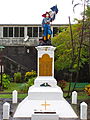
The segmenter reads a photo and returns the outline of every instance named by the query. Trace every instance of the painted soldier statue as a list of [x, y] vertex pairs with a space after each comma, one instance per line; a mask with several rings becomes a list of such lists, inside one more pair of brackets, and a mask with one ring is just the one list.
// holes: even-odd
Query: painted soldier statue
[[51, 45], [51, 38], [52, 32], [50, 23], [53, 21], [54, 21], [55, 17], [58, 12], [57, 5], [55, 7], [54, 5], [51, 9], [52, 11], [47, 12], [41, 16], [44, 17], [42, 21], [42, 25], [43, 35], [43, 41], [41, 41], [41, 45]]
[[47, 12], [41, 16], [45, 17], [44, 18], [42, 22], [43, 36], [44, 41], [49, 40], [51, 36], [52, 33], [50, 23], [52, 20], [50, 16], [49, 12]]

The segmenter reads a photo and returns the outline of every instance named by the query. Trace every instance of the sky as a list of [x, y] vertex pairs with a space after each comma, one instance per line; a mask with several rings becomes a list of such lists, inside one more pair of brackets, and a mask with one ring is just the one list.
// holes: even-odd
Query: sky
[[[41, 24], [42, 22], [42, 13], [43, 15], [46, 11], [50, 11], [50, 8], [55, 5], [57, 4], [57, 6], [59, 10], [58, 14], [57, 14], [56, 18], [53, 22], [53, 24], [68, 24], [68, 16], [72, 17], [71, 18], [71, 23], [73, 23], [74, 18], [82, 19], [81, 18], [80, 14], [83, 10], [83, 6], [81, 5], [77, 6], [75, 10], [75, 13], [73, 13], [73, 9], [72, 0], [0, 0], [0, 24]], [[76, 1], [80, 1], [79, 0], [75, 0], [74, 4], [78, 2]]]

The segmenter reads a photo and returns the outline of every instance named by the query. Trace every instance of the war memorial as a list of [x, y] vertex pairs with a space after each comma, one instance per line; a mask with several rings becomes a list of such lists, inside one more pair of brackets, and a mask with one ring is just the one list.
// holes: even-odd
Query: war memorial
[[61, 118], [78, 118], [78, 117], [68, 102], [64, 99], [63, 94], [63, 92], [60, 87], [57, 86], [57, 82], [55, 78], [54, 77], [54, 56], [55, 46], [54, 48], [51, 44], [51, 36], [52, 32], [50, 28], [50, 22], [54, 20], [57, 13], [58, 13], [58, 9], [57, 6], [55, 6], [50, 9], [53, 10], [42, 15], [44, 18], [42, 23], [42, 27], [44, 32], [43, 33], [43, 38], [44, 39], [40, 40], [39, 46], [36, 47], [38, 55], [38, 60], [37, 58], [38, 66], [37, 65], [38, 70], [37, 77], [34, 82], [34, 85], [29, 88], [28, 92], [28, 96], [19, 104], [13, 117], [16, 118], [29, 118], [32, 120], [58, 120]]
[[[85, 120], [87, 119], [87, 104], [84, 102], [83, 101], [80, 105], [80, 117], [77, 113], [73, 108], [69, 101], [67, 101], [63, 94], [63, 90], [57, 85], [57, 81], [54, 76], [54, 54], [56, 49], [57, 48], [52, 45], [51, 39], [53, 32], [51, 29], [51, 23], [55, 20], [57, 13], [58, 15], [58, 9], [56, 4], [55, 6], [51, 7], [51, 11], [47, 12], [41, 16], [43, 17], [41, 28], [42, 32], [42, 34], [41, 38], [36, 41], [39, 41], [35, 44], [37, 44], [34, 49], [36, 49], [37, 53], [37, 76], [34, 81], [34, 85], [30, 86], [28, 90], [27, 97], [26, 97], [22, 100], [19, 103], [17, 100], [17, 94], [18, 94], [16, 90], [13, 91], [12, 102], [12, 106], [14, 106], [13, 113], [11, 110], [13, 109], [9, 106], [11, 105], [7, 102], [6, 101], [3, 105], [3, 111], [2, 116], [0, 116], [1, 119], [14, 120], [79, 120], [79, 118]], [[77, 104], [77, 93], [78, 92], [74, 91], [72, 93], [72, 104]], [[30, 36], [26, 35], [24, 40], [25, 44], [29, 43], [29, 41], [28, 41]], [[29, 54], [28, 50], [30, 49], [26, 49]]]

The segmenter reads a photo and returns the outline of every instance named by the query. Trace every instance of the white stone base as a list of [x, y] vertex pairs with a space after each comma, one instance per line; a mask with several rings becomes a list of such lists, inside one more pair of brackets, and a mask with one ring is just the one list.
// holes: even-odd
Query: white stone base
[[56, 87], [57, 86], [57, 82], [55, 78], [52, 76], [40, 76], [36, 78], [34, 82], [35, 87], [40, 87], [40, 85], [44, 83], [49, 83], [47, 84], [51, 85], [51, 87]]
[[[77, 116], [76, 114], [70, 105], [63, 97], [63, 93], [60, 87], [57, 86], [57, 82], [55, 78], [54, 77], [54, 53], [55, 47], [51, 46], [39, 46], [35, 48], [38, 50], [38, 76], [35, 80], [34, 82], [34, 86], [30, 87], [28, 92], [28, 96], [19, 104], [14, 115], [14, 118], [31, 118], [31, 120], [58, 120], [60, 118], [77, 118]], [[44, 54], [48, 54], [51, 59], [52, 57], [52, 76], [39, 76], [39, 58], [42, 58]], [[51, 111], [55, 111], [55, 114], [37, 114], [34, 112], [38, 111], [47, 111], [45, 112]], [[40, 85], [44, 84], [44, 86], [43, 87]]]
[[59, 120], [59, 116], [56, 114], [32, 114], [31, 120]]
[[10, 104], [6, 102], [6, 103], [3, 104], [3, 119], [5, 119], [9, 120], [10, 114]]
[[[16, 111], [14, 115], [14, 118], [31, 118], [35, 111], [43, 111], [45, 110], [45, 106], [43, 106], [41, 105], [45, 103], [45, 100], [29, 100], [27, 96], [18, 106]], [[76, 114], [68, 102], [63, 98], [63, 100], [46, 100], [46, 103], [49, 104], [50, 104], [50, 105], [46, 107], [46, 111], [55, 111], [58, 116], [59, 114], [59, 118], [78, 118]]]
[[29, 88], [28, 95], [28, 99], [31, 100], [62, 100], [63, 98], [63, 93], [60, 87], [56, 86], [58, 87], [37, 87], [33, 86]]

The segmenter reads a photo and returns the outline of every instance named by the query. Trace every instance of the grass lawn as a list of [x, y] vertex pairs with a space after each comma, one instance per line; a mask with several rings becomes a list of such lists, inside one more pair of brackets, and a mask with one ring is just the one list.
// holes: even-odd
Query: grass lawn
[[19, 89], [22, 84], [23, 83], [16, 83], [12, 82], [12, 84], [11, 82], [9, 88], [4, 90], [5, 91], [0, 91], [3, 93], [11, 92], [15, 90], [19, 91]]
[[[90, 99], [90, 95], [89, 97], [84, 90], [86, 85], [90, 84], [90, 83], [77, 83], [76, 86], [75, 91], [77, 91], [77, 94], [78, 100], [85, 100]], [[63, 92], [64, 90], [64, 97], [65, 97], [69, 94], [67, 93], [69, 89], [69, 84], [68, 82], [66, 88], [64, 88]], [[74, 83], [71, 83], [71, 88], [70, 90], [71, 92], [74, 86]]]
[[[17, 90], [19, 92], [19, 90], [20, 86], [24, 83], [14, 83], [12, 82], [9, 87], [9, 88], [3, 91], [0, 91], [0, 93], [3, 93], [1, 94], [0, 94], [0, 98], [12, 98], [12, 94], [5, 94], [8, 93], [12, 93], [13, 90]], [[87, 84], [88, 83], [77, 83], [76, 90], [79, 91], [77, 90], [82, 90], [82, 92], [78, 92], [78, 100], [83, 100], [90, 99], [90, 95], [89, 97], [84, 91], [84, 89]], [[25, 98], [27, 95], [27, 93], [20, 94], [20, 92], [18, 95], [18, 98]], [[69, 82], [67, 86], [64, 90], [64, 91], [68, 91], [69, 87]], [[64, 97], [67, 96], [67, 92], [64, 92]], [[71, 86], [71, 90], [72, 90], [74, 83], [72, 83]]]
[[[78, 90], [84, 90], [85, 86], [89, 84], [90, 84], [90, 83], [77, 83], [76, 86], [75, 90], [77, 91]], [[67, 85], [65, 89], [64, 90], [64, 91], [68, 91], [69, 89], [69, 83], [67, 83]], [[74, 83], [71, 83], [71, 89], [69, 90], [72, 90], [74, 86]]]
[[[89, 97], [84, 91], [80, 92], [77, 92], [77, 99], [83, 101], [89, 99], [90, 99], [90, 95]], [[69, 93], [64, 92], [64, 96], [65, 98], [68, 94]]]
[[[12, 94], [0, 94], [0, 98], [12, 98]], [[26, 97], [27, 96], [26, 92], [25, 94], [18, 94], [18, 98], [22, 98], [22, 99]]]
[[[0, 94], [0, 98], [12, 98], [12, 94], [5, 94], [8, 93], [12, 93], [12, 91], [17, 90], [19, 92], [19, 89], [22, 84], [23, 83], [12, 83], [14, 82], [10, 83], [10, 84], [9, 88], [2, 91], [0, 91], [0, 93], [3, 93], [1, 94]], [[27, 93], [21, 94], [19, 93], [18, 96], [18, 98], [25, 98], [27, 95]]]
[[85, 92], [79, 92], [78, 95], [78, 100], [85, 100], [90, 99], [90, 95], [89, 97]]

